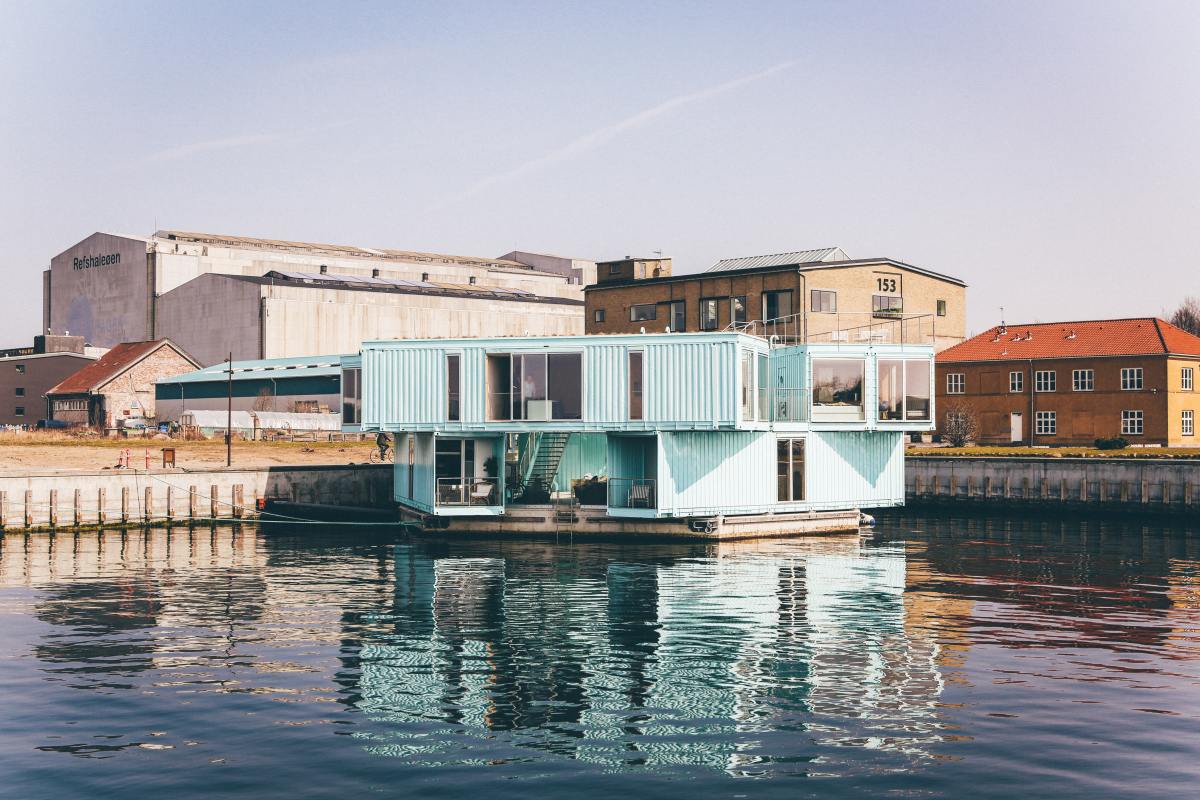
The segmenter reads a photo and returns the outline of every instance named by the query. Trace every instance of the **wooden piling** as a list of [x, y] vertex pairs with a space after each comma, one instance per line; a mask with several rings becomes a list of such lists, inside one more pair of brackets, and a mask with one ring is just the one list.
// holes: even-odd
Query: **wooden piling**
[[123, 524], [129, 522], [129, 489], [126, 485], [121, 488], [120, 515], [120, 520]]
[[169, 522], [173, 520], [174, 513], [173, 502], [173, 487], [169, 485], [166, 488], [165, 510], [166, 520]]
[[51, 489], [49, 493], [49, 504], [47, 518], [48, 524], [52, 527], [56, 527], [58, 523], [58, 489]]
[[188, 499], [189, 518], [193, 519], [198, 516], [198, 487], [195, 485], [190, 485], [188, 489], [189, 498]]
[[1193, 502], [1193, 484], [1189, 481], [1184, 483], [1184, 504], [1190, 506]]
[[102, 525], [104, 524], [106, 517], [106, 489], [102, 487], [98, 488], [97, 497], [97, 524]]
[[923, 476], [917, 473], [914, 477], [914, 495], [921, 496], [923, 493], [924, 486], [923, 481]]
[[1123, 480], [1120, 482], [1119, 493], [1120, 501], [1126, 504], [1129, 500], [1129, 485], [1128, 481]]
[[1162, 484], [1162, 503], [1165, 505], [1169, 505], [1171, 501], [1171, 492], [1172, 484], [1168, 481], [1164, 481]]
[[1148, 503], [1149, 501], [1148, 481], [1142, 480], [1140, 484], [1140, 502], [1144, 504]]
[[24, 493], [24, 515], [25, 527], [29, 528], [33, 526], [33, 509], [32, 490], [26, 490]]
[[958, 491], [957, 475], [951, 475], [950, 480], [950, 495], [953, 497], [957, 497]]
[[231, 493], [232, 505], [232, 516], [239, 519], [242, 517], [243, 495], [243, 484], [235, 484], [232, 489]]
[[219, 518], [219, 504], [218, 485], [210, 485], [210, 518], [215, 519]]
[[1061, 478], [1059, 488], [1059, 501], [1065, 503], [1068, 499], [1068, 484], [1066, 478]]
[[1040, 479], [1040, 495], [1042, 500], [1044, 501], [1049, 499], [1048, 480], [1044, 477]]
[[0, 491], [0, 532], [7, 527], [7, 493], [3, 491]]
[[931, 480], [931, 495], [937, 496], [940, 492], [939, 479], [939, 475], [935, 472]]
[[147, 486], [144, 491], [143, 515], [144, 521], [148, 522], [152, 520], [153, 516], [153, 495], [151, 486]]
[[1003, 494], [1006, 499], [1012, 499], [1012, 494], [1011, 479], [1010, 475], [1006, 474], [1003, 481]]
[[73, 522], [76, 527], [82, 524], [83, 515], [82, 510], [81, 489], [75, 489], [73, 493]]
[[983, 498], [989, 498], [992, 494], [992, 487], [993, 481], [992, 477], [989, 475], [984, 478]]
[[1085, 503], [1088, 501], [1088, 490], [1086, 477], [1081, 477], [1080, 482], [1080, 502]]

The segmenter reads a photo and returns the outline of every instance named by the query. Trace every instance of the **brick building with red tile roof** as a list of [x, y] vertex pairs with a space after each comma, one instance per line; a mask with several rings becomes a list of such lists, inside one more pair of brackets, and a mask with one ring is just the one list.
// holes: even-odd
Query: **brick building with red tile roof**
[[117, 428], [120, 420], [153, 419], [155, 415], [155, 384], [157, 380], [193, 371], [202, 366], [167, 338], [148, 341], [121, 343], [112, 348], [100, 358], [67, 377], [46, 393], [51, 419], [106, 429]]
[[1122, 436], [1134, 444], [1196, 447], [1195, 422], [1200, 406], [1195, 384], [1200, 365], [1200, 338], [1162, 320], [1153, 317], [997, 326], [939, 353], [936, 358], [939, 427], [944, 427], [946, 416], [970, 408], [979, 418], [981, 444], [1090, 445], [1098, 438]]

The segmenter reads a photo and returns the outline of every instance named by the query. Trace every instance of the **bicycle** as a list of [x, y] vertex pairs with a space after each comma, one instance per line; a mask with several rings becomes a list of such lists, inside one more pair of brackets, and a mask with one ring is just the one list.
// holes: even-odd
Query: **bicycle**
[[381, 454], [378, 448], [372, 448], [369, 459], [371, 463], [375, 464], [382, 463], [395, 463], [395, 453], [394, 448], [389, 447], [384, 455]]

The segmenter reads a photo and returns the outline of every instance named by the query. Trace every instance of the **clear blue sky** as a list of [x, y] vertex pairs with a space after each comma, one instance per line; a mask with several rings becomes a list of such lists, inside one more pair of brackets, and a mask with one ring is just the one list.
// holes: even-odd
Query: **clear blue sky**
[[22, 345], [40, 327], [40, 275], [53, 255], [95, 230], [146, 234], [158, 227], [495, 256], [517, 247], [599, 259], [663, 249], [681, 272], [697, 271], [720, 258], [838, 244], [855, 257], [888, 256], [966, 278], [973, 331], [994, 323], [1002, 305], [1010, 322], [1160, 313], [1200, 286], [1200, 2], [695, 3], [77, 3], [0, 1], [0, 248], [6, 291], [0, 294], [0, 346]]

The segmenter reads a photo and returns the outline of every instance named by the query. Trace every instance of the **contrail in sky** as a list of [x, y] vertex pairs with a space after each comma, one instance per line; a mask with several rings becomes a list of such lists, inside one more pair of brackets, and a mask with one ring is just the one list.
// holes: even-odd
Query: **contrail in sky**
[[580, 137], [560, 148], [506, 171], [489, 176], [435, 205], [434, 210], [441, 209], [455, 202], [475, 195], [493, 186], [535, 171], [570, 159], [592, 150], [627, 132], [642, 126], [681, 107], [701, 101], [739, 88], [787, 69], [795, 65], [797, 61], [787, 61], [752, 74], [718, 84], [690, 93], [674, 97], [647, 109]]
[[177, 160], [205, 152], [272, 143], [279, 141], [282, 137], [278, 134], [271, 133], [225, 137], [168, 148], [143, 158], [145, 163], [156, 163]]

